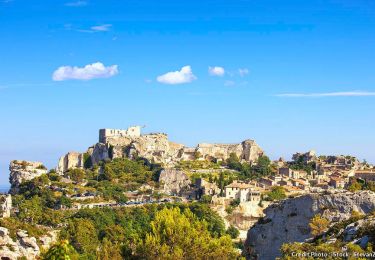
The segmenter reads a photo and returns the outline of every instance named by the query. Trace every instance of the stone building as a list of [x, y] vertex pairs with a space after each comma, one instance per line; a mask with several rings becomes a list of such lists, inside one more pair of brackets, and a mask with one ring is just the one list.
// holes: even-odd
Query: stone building
[[361, 171], [357, 171], [355, 172], [355, 176], [356, 178], [360, 178], [364, 180], [371, 181], [375, 181], [375, 171], [373, 170], [363, 170]]
[[128, 137], [133, 138], [142, 136], [141, 135], [141, 127], [139, 126], [132, 126], [125, 130], [119, 129], [100, 129], [99, 132], [99, 142], [102, 143], [107, 143], [108, 138], [115, 138]]
[[230, 184], [225, 187], [225, 198], [228, 199], [239, 199], [241, 203], [242, 202], [246, 202], [247, 201], [259, 203], [261, 196], [261, 194], [259, 190], [255, 187], [249, 184], [244, 183], [235, 181], [234, 182]]
[[216, 195], [220, 193], [220, 189], [218, 187], [215, 183], [211, 183], [207, 181], [206, 181], [202, 178], [198, 178], [195, 183], [196, 189], [196, 199], [200, 199], [203, 195], [208, 195], [212, 196]]

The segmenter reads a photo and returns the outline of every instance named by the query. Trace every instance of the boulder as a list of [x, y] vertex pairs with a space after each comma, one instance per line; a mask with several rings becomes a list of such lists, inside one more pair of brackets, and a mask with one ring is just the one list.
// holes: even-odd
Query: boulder
[[310, 220], [318, 213], [332, 222], [337, 222], [345, 220], [351, 217], [353, 211], [358, 211], [359, 213], [366, 214], [372, 212], [375, 208], [375, 193], [368, 191], [361, 191], [356, 193], [346, 192], [341, 192], [329, 194], [309, 194], [291, 199], [287, 199], [271, 205], [265, 209], [265, 217], [262, 219], [248, 231], [247, 237], [243, 254], [249, 259], [256, 257], [259, 259], [274, 259], [280, 255], [280, 248], [282, 244], [293, 242], [303, 242], [311, 237], [309, 225]]

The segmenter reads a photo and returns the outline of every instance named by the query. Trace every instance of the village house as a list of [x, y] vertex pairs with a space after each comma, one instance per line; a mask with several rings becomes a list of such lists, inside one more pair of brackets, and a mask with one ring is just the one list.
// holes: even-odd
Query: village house
[[278, 184], [277, 183], [277, 182], [269, 178], [263, 177], [261, 179], [260, 177], [258, 184], [259, 182], [259, 186], [265, 188], [270, 187]]
[[228, 199], [239, 199], [241, 203], [242, 202], [247, 202], [247, 201], [259, 203], [261, 195], [261, 194], [258, 188], [252, 185], [245, 183], [234, 181], [234, 182], [230, 184], [225, 187], [225, 198]]
[[292, 179], [306, 178], [307, 174], [307, 172], [306, 171], [298, 170], [293, 170], [287, 167], [283, 167], [279, 169], [279, 174], [285, 177], [294, 178]]
[[340, 177], [331, 177], [330, 180], [329, 184], [333, 187], [337, 189], [340, 188], [344, 188], [346, 183], [344, 179]]
[[294, 187], [297, 187], [303, 190], [305, 190], [309, 189], [310, 185], [310, 183], [305, 179], [300, 178], [298, 179], [291, 179], [291, 181]]
[[199, 179], [196, 179], [195, 185], [197, 189], [196, 190], [196, 199], [200, 199], [203, 195], [208, 195], [212, 196], [216, 195], [220, 193], [220, 189], [218, 187], [215, 183], [211, 183], [206, 181], [202, 178], [197, 178]]
[[375, 181], [375, 171], [373, 170], [362, 170], [360, 171], [356, 171], [355, 173], [355, 177], [358, 178], [368, 181]]

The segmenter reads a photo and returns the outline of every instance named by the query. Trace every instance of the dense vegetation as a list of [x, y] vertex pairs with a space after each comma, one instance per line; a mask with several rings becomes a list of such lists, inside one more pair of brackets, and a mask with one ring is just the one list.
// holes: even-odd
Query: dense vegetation
[[237, 155], [233, 153], [232, 153], [228, 159], [227, 159], [225, 164], [229, 169], [233, 169], [238, 171], [239, 172], [240, 172], [239, 178], [242, 179], [256, 179], [270, 175], [274, 170], [268, 157], [264, 155], [259, 157], [259, 158], [256, 164], [245, 163], [241, 163]]
[[[80, 259], [203, 259], [235, 259], [238, 255], [233, 246], [230, 236], [236, 236], [236, 231], [232, 229], [225, 230], [223, 220], [206, 205], [198, 203], [182, 204], [151, 205], [139, 207], [113, 209], [109, 208], [99, 209], [84, 209], [77, 212], [66, 219], [67, 226], [61, 230], [60, 237], [61, 241], [69, 241], [74, 250], [70, 250], [71, 254], [78, 255]], [[58, 248], [54, 247], [50, 250], [60, 252], [64, 251], [62, 245]], [[52, 252], [46, 253], [52, 255]]]
[[375, 182], [371, 181], [366, 181], [359, 179], [352, 179], [350, 185], [349, 184], [348, 190], [352, 191], [353, 192], [361, 190], [369, 190], [375, 192]]

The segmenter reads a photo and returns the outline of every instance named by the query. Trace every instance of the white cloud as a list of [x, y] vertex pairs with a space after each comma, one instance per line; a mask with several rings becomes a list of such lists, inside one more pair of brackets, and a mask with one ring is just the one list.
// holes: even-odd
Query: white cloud
[[235, 86], [236, 82], [235, 84], [235, 81], [227, 80], [224, 82], [224, 86]]
[[189, 83], [198, 78], [193, 74], [191, 67], [192, 66], [187, 65], [187, 66], [182, 67], [180, 71], [169, 72], [165, 74], [161, 75], [157, 77], [157, 81], [160, 83], [167, 84], [178, 84]]
[[104, 25], [92, 26], [91, 29], [93, 31], [101, 32], [105, 31], [109, 31], [112, 26], [112, 24], [102, 24]]
[[350, 97], [369, 96], [375, 96], [375, 92], [357, 91], [350, 91], [348, 92], [339, 92], [319, 93], [291, 93], [279, 94], [275, 96], [284, 97]]
[[208, 71], [211, 76], [224, 76], [225, 72], [225, 69], [222, 67], [216, 66], [214, 67], [210, 67], [209, 66]]
[[75, 2], [69, 2], [64, 5], [66, 6], [73, 7], [77, 7], [86, 6], [88, 3], [85, 1], [77, 1]]
[[239, 71], [238, 72], [241, 77], [242, 77], [246, 76], [249, 72], [250, 71], [246, 68], [241, 68], [237, 70]]
[[61, 81], [73, 79], [76, 80], [88, 80], [98, 78], [108, 78], [114, 76], [118, 73], [118, 65], [114, 65], [106, 67], [100, 61], [95, 63], [89, 64], [84, 67], [80, 67], [62, 66], [55, 70], [51, 78], [55, 81]]

